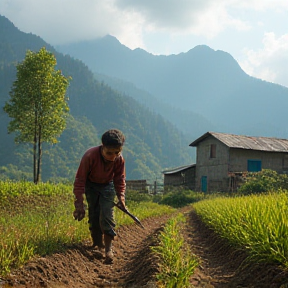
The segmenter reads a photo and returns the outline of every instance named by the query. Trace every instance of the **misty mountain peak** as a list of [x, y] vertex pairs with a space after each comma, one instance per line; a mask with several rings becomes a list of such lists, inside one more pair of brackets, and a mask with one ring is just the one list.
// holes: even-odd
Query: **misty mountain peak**
[[214, 52], [214, 50], [208, 46], [203, 44], [202, 45], [198, 45], [188, 51], [187, 54], [192, 53], [210, 53]]
[[116, 45], [114, 44], [121, 45], [122, 45], [118, 39], [116, 37], [109, 34], [105, 35], [104, 37], [100, 38], [99, 37], [99, 41], [103, 41], [107, 43], [107, 44], [111, 44]]
[[8, 28], [9, 29], [15, 29], [15, 28], [17, 29], [13, 23], [8, 19], [4, 16], [0, 15], [0, 29], [3, 30]]

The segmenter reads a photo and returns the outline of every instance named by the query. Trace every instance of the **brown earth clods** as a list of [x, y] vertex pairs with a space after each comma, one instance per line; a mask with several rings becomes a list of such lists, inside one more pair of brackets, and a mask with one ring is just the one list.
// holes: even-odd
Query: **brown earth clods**
[[[0, 279], [0, 287], [31, 288], [45, 287], [54, 288], [83, 288], [98, 287], [153, 288], [157, 287], [155, 276], [158, 270], [157, 259], [151, 252], [150, 247], [157, 245], [157, 236], [169, 218], [174, 216], [166, 215], [159, 217], [142, 220], [145, 230], [136, 225], [122, 226], [117, 231], [118, 235], [113, 243], [114, 247], [114, 263], [109, 265], [104, 263], [105, 257], [98, 250], [89, 248], [90, 242], [70, 247], [64, 252], [41, 258], [37, 257], [20, 269], [14, 271], [4, 279]], [[288, 287], [288, 273], [280, 269], [276, 266], [249, 262], [244, 252], [236, 251], [203, 224], [189, 206], [178, 210], [188, 217], [183, 234], [192, 251], [198, 258], [200, 263], [191, 279], [191, 287], [216, 288], [242, 288], [246, 287], [281, 288]]]

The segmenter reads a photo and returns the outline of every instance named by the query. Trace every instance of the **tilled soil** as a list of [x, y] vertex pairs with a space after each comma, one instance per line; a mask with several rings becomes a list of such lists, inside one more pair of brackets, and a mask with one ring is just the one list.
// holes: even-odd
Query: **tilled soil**
[[[165, 215], [160, 217], [150, 218], [143, 221], [144, 229], [136, 225], [122, 226], [117, 231], [118, 236], [113, 243], [115, 259], [113, 264], [105, 264], [102, 253], [89, 247], [89, 242], [70, 247], [64, 252], [41, 258], [36, 258], [20, 269], [14, 271], [5, 279], [0, 280], [0, 288], [14, 287], [19, 288], [30, 287], [69, 288], [112, 287], [139, 288], [143, 287], [156, 288], [157, 259], [151, 252], [150, 247], [157, 244], [157, 236], [171, 215]], [[288, 274], [275, 266], [256, 263], [250, 264], [244, 252], [237, 251], [228, 245], [203, 224], [189, 206], [178, 210], [187, 217], [187, 222], [183, 233], [194, 254], [198, 257], [200, 264], [191, 278], [191, 287], [200, 287], [209, 288], [213, 287], [222, 288], [244, 287], [283, 288], [288, 287]]]

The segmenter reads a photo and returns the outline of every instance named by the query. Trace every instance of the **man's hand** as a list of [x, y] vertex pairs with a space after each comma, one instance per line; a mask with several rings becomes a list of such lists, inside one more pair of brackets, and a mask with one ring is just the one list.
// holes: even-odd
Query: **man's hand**
[[125, 196], [123, 195], [118, 195], [120, 196], [116, 196], [118, 197], [118, 201], [117, 206], [125, 210], [126, 210], [125, 201]]
[[80, 221], [85, 217], [85, 211], [83, 201], [80, 201], [76, 199], [74, 203], [75, 209], [73, 213], [74, 219]]

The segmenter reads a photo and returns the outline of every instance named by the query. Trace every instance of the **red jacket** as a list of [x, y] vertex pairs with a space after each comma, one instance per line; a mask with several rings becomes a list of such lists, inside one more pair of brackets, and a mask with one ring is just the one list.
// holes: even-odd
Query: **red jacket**
[[117, 196], [123, 195], [125, 194], [126, 186], [125, 177], [126, 179], [125, 166], [125, 161], [121, 153], [113, 162], [109, 162], [105, 161], [101, 153], [101, 149], [102, 145], [88, 149], [84, 154], [77, 171], [74, 183], [74, 188], [73, 192], [78, 200], [82, 200], [85, 192], [85, 186], [86, 180], [97, 183], [108, 183], [113, 181], [115, 189]]

